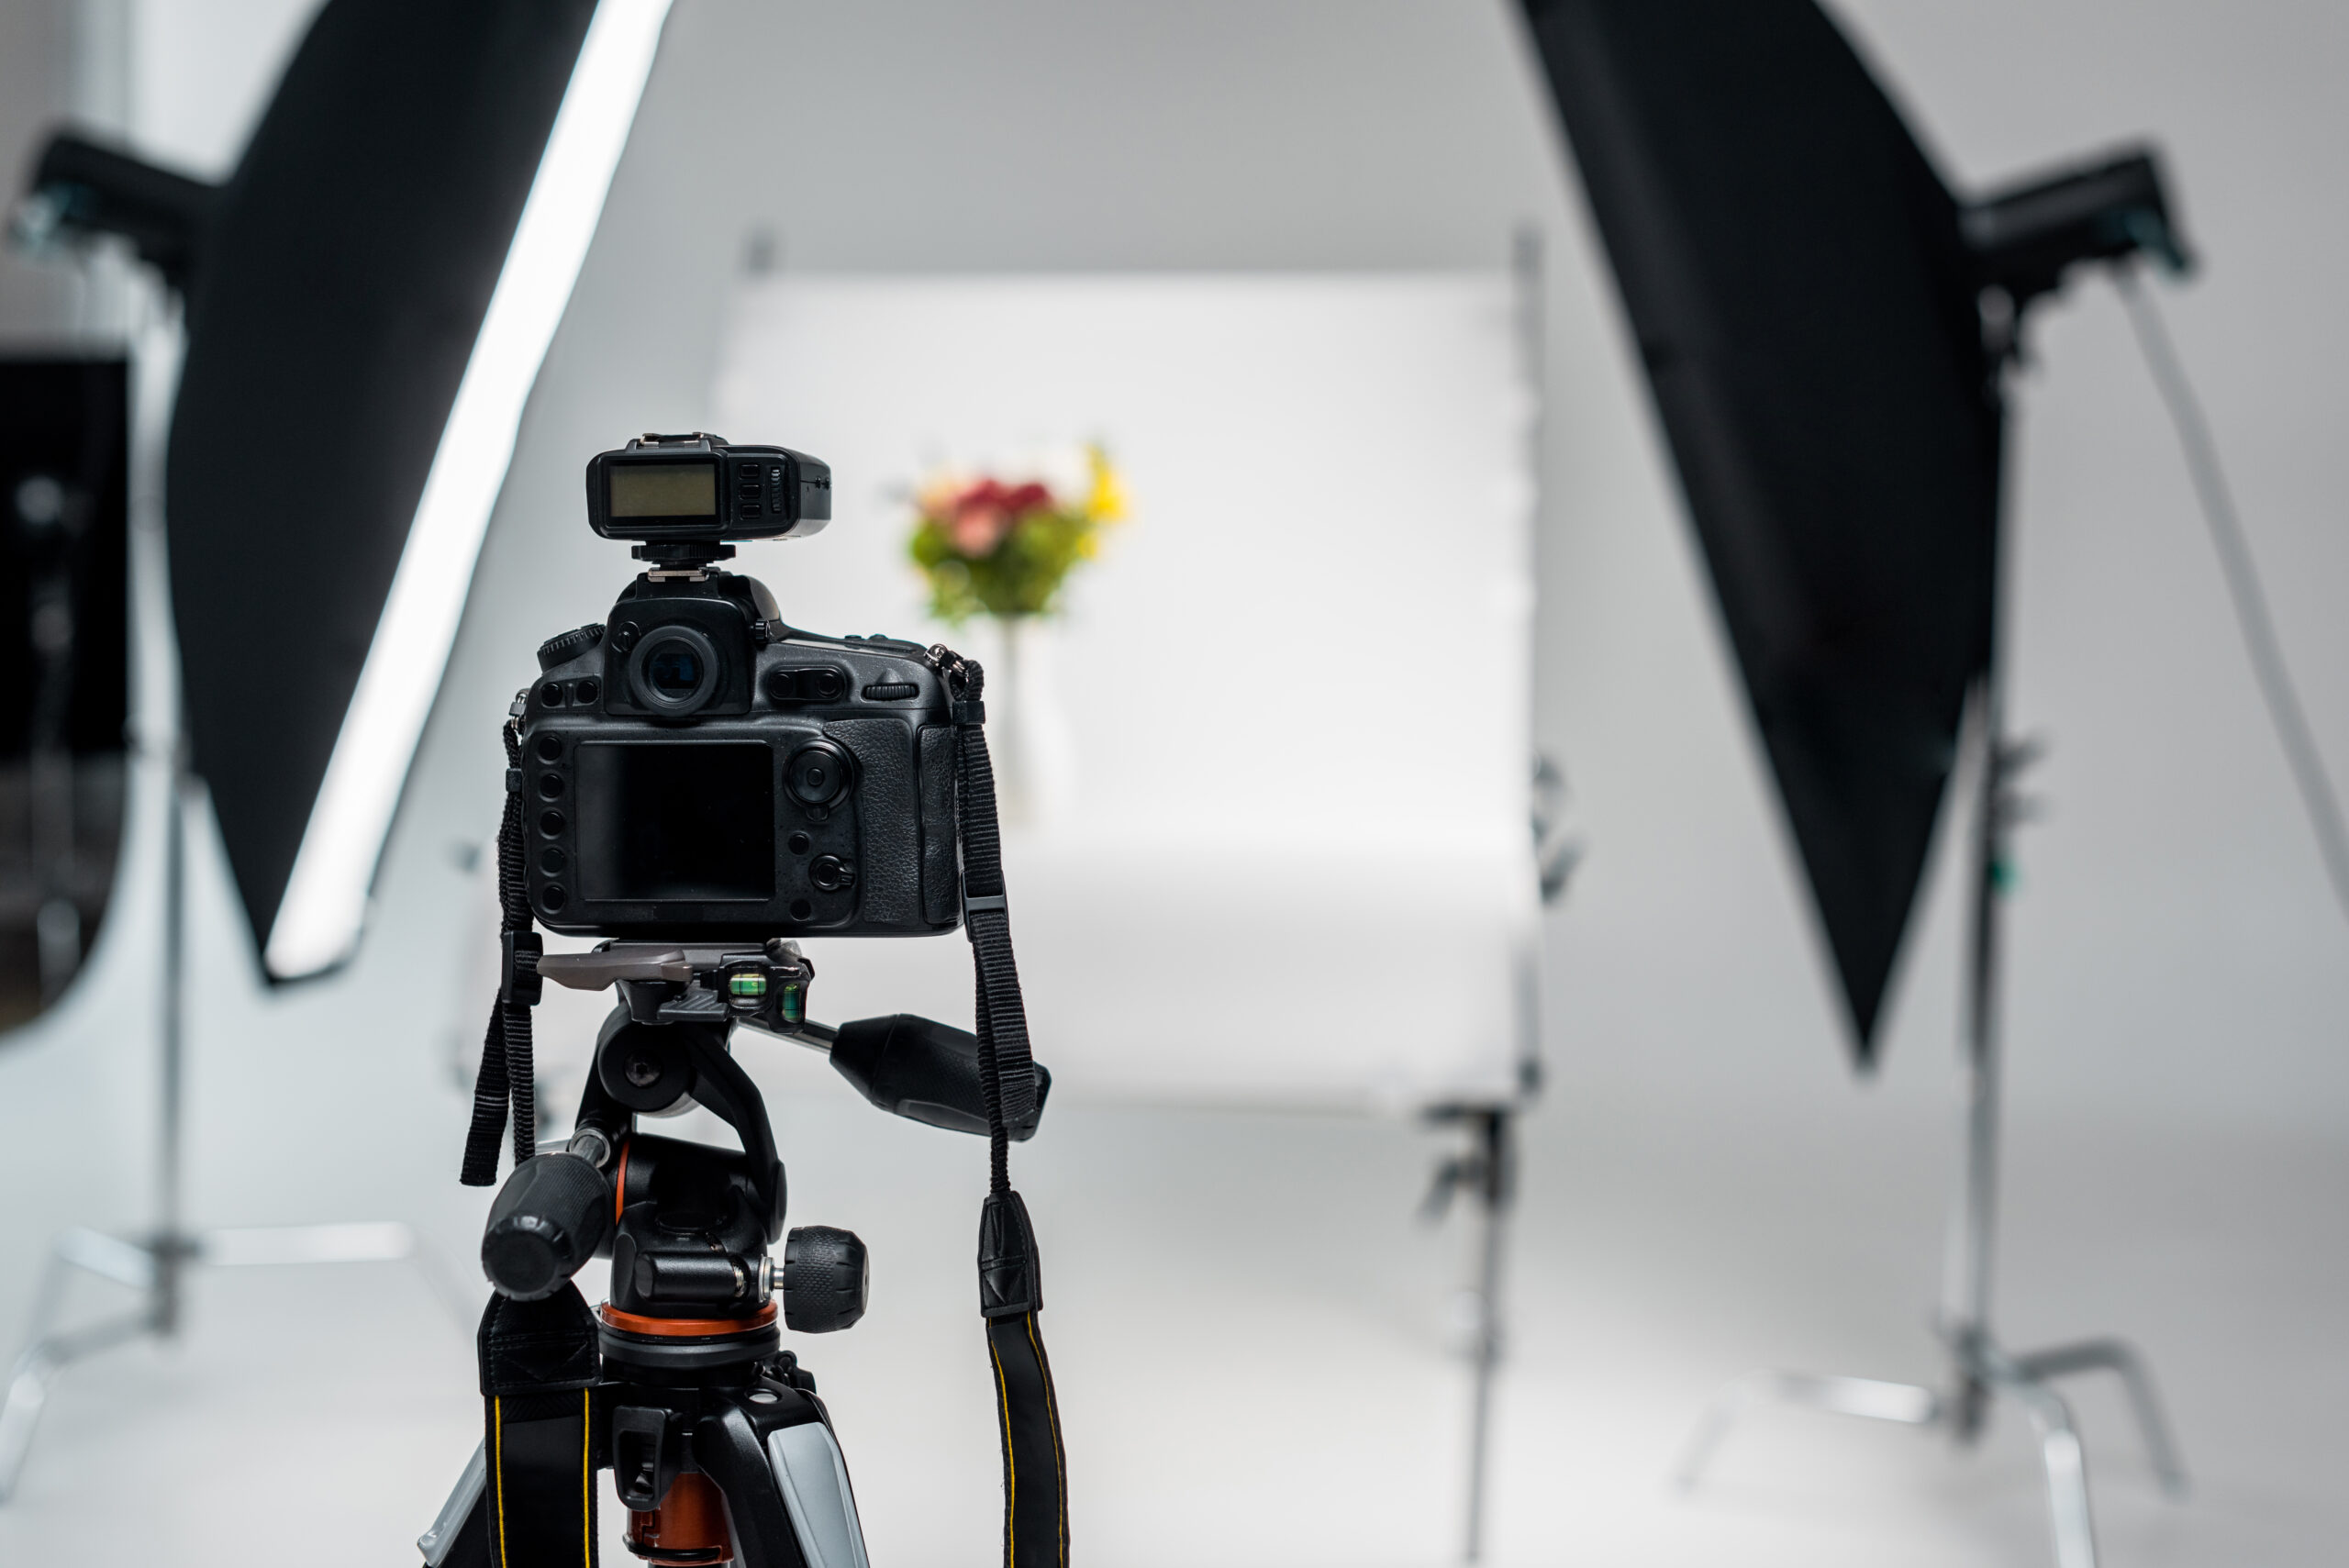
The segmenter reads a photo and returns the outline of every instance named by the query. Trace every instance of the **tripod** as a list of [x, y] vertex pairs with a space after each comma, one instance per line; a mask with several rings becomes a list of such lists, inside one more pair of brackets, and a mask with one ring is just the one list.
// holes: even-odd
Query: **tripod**
[[[565, 1151], [525, 1159], [500, 1190], [484, 1232], [483, 1264], [496, 1290], [480, 1331], [486, 1435], [419, 1547], [428, 1568], [511, 1568], [595, 1561], [595, 1473], [608, 1468], [629, 1518], [629, 1547], [651, 1562], [679, 1566], [739, 1562], [750, 1568], [867, 1568], [849, 1472], [811, 1377], [781, 1345], [776, 1320], [800, 1333], [835, 1332], [861, 1318], [866, 1297], [866, 1250], [852, 1233], [821, 1226], [792, 1229], [779, 1266], [768, 1248], [783, 1235], [785, 1182], [763, 1098], [726, 1047], [731, 1027], [746, 1022], [824, 1050], [841, 1074], [883, 1109], [955, 1130], [987, 1131], [976, 1038], [903, 1014], [830, 1029], [803, 1017], [812, 967], [792, 943], [747, 948], [610, 942], [596, 952], [540, 958], [540, 975], [581, 990], [618, 985], [624, 1000], [604, 1025], [573, 1134]], [[740, 1153], [650, 1135], [636, 1121], [691, 1100], [714, 1112], [738, 1134]], [[593, 1255], [612, 1259], [610, 1300], [591, 1314], [570, 1278]], [[1038, 1116], [1051, 1078], [1036, 1068]], [[1032, 1135], [1035, 1115], [1007, 1135]]]
[[[463, 1309], [407, 1224], [389, 1221], [189, 1230], [184, 1218], [185, 1071], [185, 817], [193, 794], [176, 748], [173, 753], [165, 828], [163, 936], [161, 959], [161, 1070], [155, 1230], [145, 1238], [127, 1239], [80, 1227], [59, 1234], [37, 1293], [27, 1342], [14, 1364], [0, 1408], [0, 1503], [13, 1495], [53, 1383], [68, 1365], [142, 1337], [174, 1338], [183, 1318], [186, 1274], [193, 1265], [221, 1267], [400, 1262], [415, 1263], [440, 1299], [462, 1320]], [[79, 1272], [137, 1292], [140, 1301], [129, 1310], [76, 1329], [55, 1328], [69, 1280]]]
[[1992, 1402], [2002, 1395], [2021, 1406], [2036, 1430], [2049, 1493], [2057, 1568], [2094, 1568], [2097, 1557], [2084, 1451], [2074, 1418], [2054, 1380], [2083, 1372], [2116, 1373], [2128, 1394], [2160, 1485], [2173, 1499], [2185, 1496], [2188, 1479], [2143, 1360], [2125, 1340], [2099, 1338], [2027, 1353], [2012, 1353], [1999, 1343], [1990, 1325], [1991, 1261], [1995, 1235], [2001, 1064], [1997, 1013], [1999, 898], [2007, 879], [2009, 829], [2026, 814], [2010, 781], [2036, 757], [2036, 747], [2002, 739], [1995, 674], [1983, 682], [1976, 708], [1980, 756], [1965, 1015], [1965, 1122], [1961, 1181], [1949, 1239], [1946, 1292], [1939, 1333], [1950, 1358], [1950, 1384], [1944, 1390], [1844, 1375], [1761, 1370], [1731, 1382], [1719, 1392], [1690, 1442], [1675, 1478], [1683, 1489], [1693, 1486], [1732, 1421], [1754, 1405], [1775, 1402], [1902, 1424], [1943, 1427], [1963, 1445], [1979, 1440]]

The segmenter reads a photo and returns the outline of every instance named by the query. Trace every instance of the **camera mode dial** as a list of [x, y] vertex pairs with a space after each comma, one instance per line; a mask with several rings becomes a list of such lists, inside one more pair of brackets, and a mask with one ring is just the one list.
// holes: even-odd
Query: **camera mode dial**
[[591, 623], [551, 638], [540, 645], [536, 655], [542, 672], [550, 671], [576, 658], [596, 645], [605, 636], [604, 623]]

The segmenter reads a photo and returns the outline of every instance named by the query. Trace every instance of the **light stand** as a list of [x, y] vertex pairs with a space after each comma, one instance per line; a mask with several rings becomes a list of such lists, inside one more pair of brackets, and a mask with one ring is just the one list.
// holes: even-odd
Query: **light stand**
[[1682, 1488], [1693, 1486], [1731, 1424], [1753, 1405], [1777, 1403], [1909, 1425], [1943, 1427], [1963, 1445], [1979, 1440], [1993, 1399], [2003, 1396], [2021, 1406], [2036, 1430], [2049, 1493], [2057, 1568], [2094, 1568], [2097, 1557], [2084, 1452], [2073, 1416], [2054, 1380], [2078, 1373], [2107, 1370], [2118, 1375], [2127, 1391], [2162, 1489], [2174, 1499], [2184, 1496], [2188, 1480], [2143, 1361], [2132, 1344], [2105, 1337], [2018, 1355], [2003, 1348], [1990, 1325], [1991, 1261], [1995, 1242], [2001, 1079], [1998, 1006], [1999, 901], [2007, 878], [2009, 831], [2026, 813], [2010, 783], [2036, 755], [2036, 747], [2002, 739], [1995, 662], [1975, 702], [1979, 769], [1965, 1022], [1965, 1099], [1961, 1178], [1951, 1224], [1941, 1336], [1951, 1361], [1946, 1389], [1841, 1375], [1760, 1370], [1724, 1385], [1698, 1428], [1675, 1478]]
[[[406, 1223], [389, 1221], [189, 1230], [184, 1221], [186, 815], [193, 803], [182, 740], [171, 748], [164, 844], [164, 902], [161, 973], [159, 1113], [156, 1136], [156, 1229], [135, 1240], [80, 1227], [59, 1233], [37, 1293], [27, 1343], [15, 1362], [0, 1409], [0, 1503], [13, 1495], [52, 1385], [68, 1365], [142, 1337], [174, 1338], [182, 1324], [187, 1268], [405, 1262], [415, 1265], [460, 1326], [469, 1326], [469, 1310]], [[139, 1303], [128, 1310], [75, 1329], [55, 1328], [68, 1283], [76, 1272], [105, 1279], [136, 1293]]]

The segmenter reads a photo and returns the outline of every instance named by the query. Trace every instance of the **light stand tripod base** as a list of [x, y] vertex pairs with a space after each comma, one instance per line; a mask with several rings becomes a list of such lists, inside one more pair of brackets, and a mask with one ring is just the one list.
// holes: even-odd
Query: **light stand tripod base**
[[1841, 1375], [1769, 1370], [1749, 1373], [1723, 1386], [1707, 1411], [1674, 1477], [1680, 1489], [1693, 1489], [1731, 1424], [1757, 1405], [1778, 1404], [1909, 1425], [1943, 1427], [1964, 1442], [1979, 1437], [1982, 1403], [2003, 1394], [2021, 1406], [2034, 1427], [2048, 1486], [2055, 1561], [2059, 1568], [2094, 1568], [2097, 1559], [2084, 1451], [2068, 1404], [2052, 1385], [2056, 1377], [2089, 1371], [2111, 1371], [2121, 1377], [2132, 1401], [2152, 1463], [2165, 1494], [2175, 1499], [2186, 1495], [2187, 1476], [2141, 1356], [2125, 1341], [2102, 1338], [2020, 1356], [2009, 1355], [1985, 1336], [1968, 1334], [1951, 1340], [1960, 1393], [1954, 1398], [1923, 1386]]
[[[0, 1410], [0, 1503], [13, 1496], [52, 1384], [68, 1365], [144, 1336], [167, 1337], [176, 1330], [180, 1301], [179, 1272], [190, 1262], [217, 1267], [366, 1262], [413, 1263], [460, 1326], [470, 1329], [467, 1308], [409, 1226], [399, 1222], [360, 1222], [321, 1225], [228, 1229], [136, 1241], [82, 1228], [60, 1233], [38, 1291], [28, 1341], [14, 1363]], [[144, 1303], [128, 1313], [71, 1329], [53, 1329], [70, 1277], [78, 1271], [140, 1293]]]

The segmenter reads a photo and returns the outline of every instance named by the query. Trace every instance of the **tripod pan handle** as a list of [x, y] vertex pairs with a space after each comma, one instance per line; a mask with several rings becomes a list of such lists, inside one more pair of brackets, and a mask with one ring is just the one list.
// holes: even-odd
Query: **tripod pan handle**
[[566, 1151], [535, 1155], [512, 1171], [493, 1206], [481, 1249], [484, 1273], [499, 1293], [518, 1300], [537, 1300], [553, 1294], [596, 1253], [612, 1227], [612, 1193], [601, 1172], [585, 1158]]
[[[841, 1026], [829, 1051], [831, 1063], [870, 1103], [888, 1112], [931, 1126], [985, 1136], [988, 1130], [978, 1059], [978, 1042], [973, 1034], [914, 1015], [901, 1014], [853, 1021]], [[1052, 1081], [1049, 1072], [1038, 1062], [1035, 1072], [1034, 1113], [1008, 1129], [1013, 1140], [1025, 1140], [1035, 1132]]]

